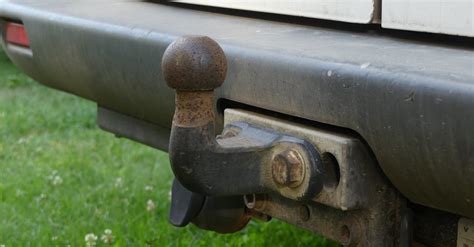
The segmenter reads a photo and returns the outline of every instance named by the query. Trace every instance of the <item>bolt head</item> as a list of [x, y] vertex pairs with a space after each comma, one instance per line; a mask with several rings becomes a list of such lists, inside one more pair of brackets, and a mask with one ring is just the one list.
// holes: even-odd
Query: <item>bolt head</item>
[[275, 155], [272, 161], [272, 173], [274, 181], [279, 185], [294, 188], [299, 186], [303, 182], [305, 175], [305, 166], [304, 161], [300, 153], [295, 150], [287, 150], [282, 152]]

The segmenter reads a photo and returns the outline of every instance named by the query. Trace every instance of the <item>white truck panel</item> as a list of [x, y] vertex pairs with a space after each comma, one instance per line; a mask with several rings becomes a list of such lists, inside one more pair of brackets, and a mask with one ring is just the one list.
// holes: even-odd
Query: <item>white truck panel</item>
[[379, 0], [177, 0], [173, 2], [179, 2], [229, 8], [281, 14], [314, 18], [333, 20], [355, 23], [371, 23], [379, 21], [378, 6]]
[[474, 25], [473, 21], [474, 11], [474, 0], [382, 0], [382, 27], [396, 29], [440, 33], [474, 37]]

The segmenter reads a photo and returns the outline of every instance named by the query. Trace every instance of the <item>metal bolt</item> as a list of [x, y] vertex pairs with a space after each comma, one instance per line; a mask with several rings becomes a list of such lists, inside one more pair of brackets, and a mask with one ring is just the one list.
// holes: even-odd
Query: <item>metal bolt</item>
[[298, 151], [290, 149], [291, 150], [286, 150], [274, 156], [272, 163], [272, 174], [274, 180], [278, 185], [285, 186], [292, 188], [298, 187], [303, 182], [305, 175], [305, 164], [303, 159], [301, 155]]

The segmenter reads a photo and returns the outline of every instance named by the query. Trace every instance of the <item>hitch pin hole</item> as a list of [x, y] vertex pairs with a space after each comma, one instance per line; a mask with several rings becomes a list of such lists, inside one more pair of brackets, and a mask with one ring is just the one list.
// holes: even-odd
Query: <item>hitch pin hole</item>
[[324, 181], [324, 187], [326, 191], [331, 192], [335, 191], [340, 181], [340, 167], [338, 162], [335, 156], [328, 152], [326, 152], [322, 154], [322, 160], [325, 172]]

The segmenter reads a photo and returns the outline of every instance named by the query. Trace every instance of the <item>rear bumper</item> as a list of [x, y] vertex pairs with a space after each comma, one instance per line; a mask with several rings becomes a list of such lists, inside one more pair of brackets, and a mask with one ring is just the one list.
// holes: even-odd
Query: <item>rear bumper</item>
[[[219, 42], [227, 54], [229, 65], [227, 81], [218, 93], [219, 98], [355, 131], [368, 142], [385, 174], [404, 195], [414, 202], [474, 218], [474, 106], [474, 52], [471, 48], [443, 45], [367, 32], [355, 32], [248, 18], [136, 1], [56, 1], [11, 0], [0, 2], [0, 17], [22, 21], [26, 27], [31, 41], [31, 53], [8, 45], [4, 47], [12, 60], [28, 74], [45, 85], [95, 101], [102, 108], [134, 118], [140, 130], [139, 123], [160, 128], [152, 138], [166, 139], [174, 108], [174, 92], [166, 87], [161, 75], [160, 64], [163, 51], [176, 37], [188, 34], [208, 35]], [[134, 128], [113, 128], [111, 121], [101, 121], [109, 130], [141, 140]], [[154, 144], [149, 135], [143, 142]], [[165, 146], [161, 140], [157, 147]]]

